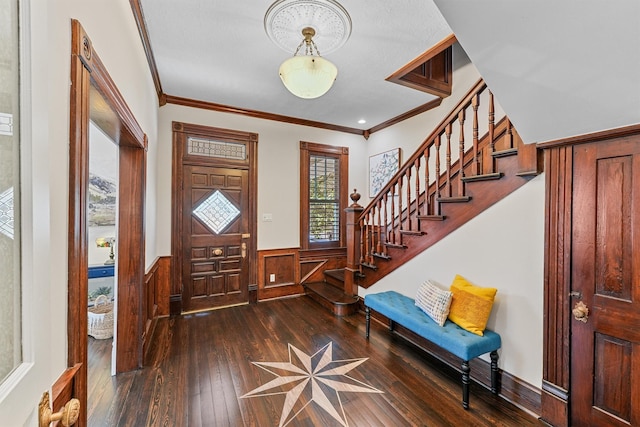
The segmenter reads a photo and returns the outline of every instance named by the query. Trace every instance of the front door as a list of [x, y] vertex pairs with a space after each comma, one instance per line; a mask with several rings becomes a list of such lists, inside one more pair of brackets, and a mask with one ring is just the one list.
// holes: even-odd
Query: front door
[[249, 174], [247, 170], [196, 165], [184, 165], [183, 172], [184, 185], [183, 228], [183, 264], [182, 268], [183, 296], [183, 309], [187, 311], [200, 310], [244, 303], [248, 303], [249, 264], [246, 260], [250, 234], [249, 219]]
[[574, 177], [572, 250], [571, 389], [571, 424], [577, 426], [640, 426], [640, 138], [634, 137], [604, 142], [578, 145], [574, 147]]

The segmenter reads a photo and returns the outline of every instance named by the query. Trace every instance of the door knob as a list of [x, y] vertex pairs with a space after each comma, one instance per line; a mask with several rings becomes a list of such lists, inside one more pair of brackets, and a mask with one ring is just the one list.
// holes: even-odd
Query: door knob
[[241, 247], [241, 256], [242, 258], [246, 258], [247, 248], [247, 246], [245, 242], [242, 242]]
[[39, 404], [39, 427], [48, 427], [53, 421], [60, 421], [63, 426], [67, 427], [75, 424], [79, 417], [80, 405], [80, 401], [74, 398], [68, 401], [61, 412], [53, 413], [50, 407], [50, 402], [49, 393], [45, 391]]
[[221, 250], [223, 249], [217, 248], [213, 250], [213, 254], [214, 256], [218, 256], [222, 255], [223, 251]]
[[580, 301], [575, 304], [575, 306], [572, 311], [573, 314], [575, 319], [580, 321], [584, 323], [586, 323], [588, 319], [589, 310], [587, 306], [582, 302], [584, 301]]

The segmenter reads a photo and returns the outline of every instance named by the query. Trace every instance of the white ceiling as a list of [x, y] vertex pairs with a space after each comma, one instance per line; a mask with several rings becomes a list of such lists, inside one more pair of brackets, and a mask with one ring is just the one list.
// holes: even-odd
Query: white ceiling
[[636, 0], [548, 0], [526, 1], [502, 0], [435, 0], [456, 35], [458, 40], [507, 113], [525, 142], [541, 142], [640, 123], [640, 1]]
[[[263, 18], [272, 0], [140, 0], [164, 94], [360, 129], [368, 129], [432, 100], [433, 96], [385, 81], [387, 77], [453, 32], [526, 142], [541, 142], [640, 122], [640, 0], [548, 0], [526, 1], [504, 0], [340, 0], [353, 21], [352, 36], [343, 47], [325, 57], [337, 65], [339, 72], [335, 86], [323, 97], [313, 100], [297, 99], [284, 88], [278, 76], [278, 67], [289, 55], [269, 40], [264, 29]], [[356, 123], [361, 118], [367, 119], [366, 125]]]
[[[273, 0], [140, 0], [164, 94], [269, 113], [360, 129], [368, 129], [431, 101], [437, 97], [384, 80], [390, 75], [449, 35], [451, 30], [431, 0], [342, 0], [341, 4], [349, 12], [352, 22], [351, 38], [338, 50], [324, 57], [338, 66], [338, 76], [332, 89], [324, 96], [311, 100], [299, 99], [288, 92], [281, 83], [278, 73], [279, 64], [292, 55], [275, 45], [266, 34], [263, 19]], [[367, 124], [357, 123], [364, 118]]]

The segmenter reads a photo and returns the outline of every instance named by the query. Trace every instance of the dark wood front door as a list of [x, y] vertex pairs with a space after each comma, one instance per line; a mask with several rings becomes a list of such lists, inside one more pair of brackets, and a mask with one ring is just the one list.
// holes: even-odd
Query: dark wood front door
[[[571, 390], [570, 394], [571, 424], [577, 426], [640, 426], [640, 138], [618, 138], [609, 142], [582, 144], [574, 147], [574, 178], [572, 246], [571, 341]], [[582, 302], [588, 311], [578, 309]]]
[[248, 208], [249, 208], [248, 171], [239, 169], [203, 166], [185, 165], [183, 171], [184, 182], [183, 231], [183, 307], [185, 311], [199, 310], [239, 304], [248, 302], [249, 266], [247, 255], [250, 234]]

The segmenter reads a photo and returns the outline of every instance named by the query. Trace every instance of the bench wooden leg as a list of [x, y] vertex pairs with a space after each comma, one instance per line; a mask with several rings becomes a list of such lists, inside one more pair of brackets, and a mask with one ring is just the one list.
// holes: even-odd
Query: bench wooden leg
[[464, 410], [469, 408], [469, 396], [470, 370], [469, 361], [462, 361], [462, 392], [463, 396], [462, 401]]
[[371, 311], [370, 307], [365, 307], [366, 328], [366, 338], [369, 339], [370, 331], [370, 327]]
[[494, 394], [498, 394], [498, 359], [499, 357], [497, 351], [493, 351], [490, 353], [491, 363], [491, 392]]

